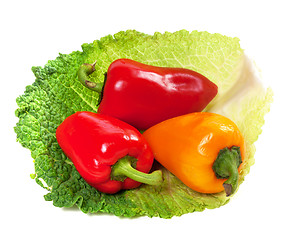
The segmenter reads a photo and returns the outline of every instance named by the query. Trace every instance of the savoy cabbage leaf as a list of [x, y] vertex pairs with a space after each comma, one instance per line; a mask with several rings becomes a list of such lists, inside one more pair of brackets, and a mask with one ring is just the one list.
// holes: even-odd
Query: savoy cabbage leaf
[[20, 119], [15, 128], [18, 141], [25, 147], [31, 150], [31, 154], [35, 164], [35, 181], [49, 191], [44, 197], [58, 207], [68, 207], [77, 206], [85, 213], [107, 212], [120, 216], [130, 217], [144, 215], [151, 217], [156, 216], [164, 218], [169, 218], [191, 212], [215, 208], [226, 204], [229, 200], [224, 193], [212, 194], [202, 194], [194, 191], [186, 186], [172, 174], [157, 163], [153, 167], [162, 169], [164, 178], [163, 185], [156, 187], [143, 185], [139, 188], [120, 192], [113, 195], [102, 194], [87, 184], [81, 177], [70, 160], [66, 157], [56, 141], [55, 132], [58, 125], [67, 117], [77, 111], [96, 111], [99, 98], [98, 94], [83, 87], [77, 79], [77, 71], [81, 64], [97, 61], [96, 70], [91, 76], [91, 81], [103, 81], [104, 74], [112, 61], [119, 58], [128, 58], [145, 63], [158, 66], [181, 67], [188, 68], [199, 72], [218, 85], [219, 91], [217, 96], [211, 104], [204, 110], [220, 113], [230, 118], [237, 123], [247, 142], [246, 162], [240, 174], [241, 183], [254, 161], [253, 157], [255, 152], [254, 143], [261, 132], [261, 127], [264, 123], [264, 115], [268, 112], [272, 96], [271, 90], [266, 90], [259, 84], [254, 85], [246, 84], [252, 76], [247, 74], [250, 68], [249, 62], [239, 44], [239, 39], [216, 34], [195, 31], [189, 32], [184, 30], [173, 33], [155, 33], [154, 36], [131, 30], [104, 37], [89, 44], [82, 44], [82, 51], [77, 51], [70, 54], [60, 54], [55, 60], [51, 60], [43, 67], [32, 67], [36, 80], [32, 85], [26, 87], [25, 93], [17, 98], [18, 108], [15, 115]]

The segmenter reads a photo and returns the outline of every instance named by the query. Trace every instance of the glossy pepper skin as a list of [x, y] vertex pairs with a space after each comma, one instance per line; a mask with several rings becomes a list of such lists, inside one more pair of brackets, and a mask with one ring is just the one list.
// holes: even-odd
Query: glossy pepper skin
[[213, 113], [202, 112], [200, 113], [192, 113], [167, 120], [156, 125], [142, 133], [152, 149], [155, 159], [176, 176], [185, 184], [194, 190], [203, 193], [217, 193], [225, 190], [227, 197], [237, 190], [240, 167], [245, 155], [245, 148], [244, 139], [236, 124], [226, 117]]
[[102, 99], [98, 109], [98, 113], [112, 116], [126, 122], [140, 130], [144, 130], [164, 120], [189, 113], [202, 111], [216, 95], [218, 90], [216, 85], [204, 76], [194, 71], [183, 68], [178, 68], [160, 67], [148, 65], [128, 59], [119, 59], [111, 63], [107, 71], [105, 83], [103, 87], [88, 80], [88, 75], [92, 73], [95, 69], [95, 64], [85, 64], [80, 67], [78, 75], [80, 81], [84, 86], [102, 93]]
[[[78, 112], [65, 119], [57, 129], [56, 134], [57, 141], [64, 152], [73, 163], [77, 170], [87, 183], [102, 192], [113, 194], [122, 189], [129, 189], [138, 187], [141, 183], [134, 180], [122, 174], [118, 173], [119, 168], [115, 169], [116, 175], [113, 175], [113, 169], [120, 160], [131, 160], [135, 159], [135, 164], [133, 163], [126, 165], [131, 168], [134, 174], [141, 175], [142, 173], [142, 178], [152, 174], [144, 174], [149, 172], [153, 163], [153, 154], [149, 146], [140, 132], [131, 126], [117, 119], [99, 114], [90, 112]], [[153, 184], [159, 183], [161, 177], [159, 172], [153, 172], [155, 180], [159, 181]], [[111, 180], [116, 178], [120, 178], [123, 180]], [[136, 169], [132, 168], [131, 165], [136, 165]]]

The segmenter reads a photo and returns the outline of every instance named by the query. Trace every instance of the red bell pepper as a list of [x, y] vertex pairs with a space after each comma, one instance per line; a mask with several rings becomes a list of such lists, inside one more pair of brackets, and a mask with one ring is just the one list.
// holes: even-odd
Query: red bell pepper
[[218, 90], [217, 86], [204, 76], [192, 70], [181, 68], [171, 68], [151, 66], [128, 59], [118, 59], [111, 64], [108, 69], [104, 85], [101, 83], [96, 83], [89, 81], [89, 75], [95, 71], [95, 64], [83, 64], [78, 71], [78, 77], [81, 83], [88, 88], [101, 93], [98, 112], [104, 114], [109, 115], [124, 121], [141, 130], [145, 130], [154, 125], [167, 119], [193, 112], [199, 112], [203, 110], [216, 95]]
[[77, 170], [87, 183], [102, 192], [113, 194], [122, 189], [129, 189], [138, 187], [142, 183], [156, 185], [161, 183], [162, 179], [162, 173], [158, 170], [148, 174], [153, 164], [153, 154], [148, 144], [140, 132], [130, 125], [112, 117], [90, 112], [77, 112], [64, 120], [56, 130], [56, 137], [59, 144], [63, 151], [73, 163]]

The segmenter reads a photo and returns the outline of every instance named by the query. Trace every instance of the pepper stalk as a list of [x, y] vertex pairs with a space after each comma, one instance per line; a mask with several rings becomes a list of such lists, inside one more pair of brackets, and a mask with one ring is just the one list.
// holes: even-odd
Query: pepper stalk
[[91, 64], [85, 63], [81, 65], [77, 73], [78, 79], [85, 87], [96, 92], [101, 93], [103, 88], [104, 83], [93, 82], [89, 80], [89, 75], [93, 73], [96, 69], [95, 70], [96, 60], [95, 62]]
[[117, 161], [112, 167], [111, 178], [113, 180], [123, 181], [126, 177], [128, 177], [138, 182], [139, 182], [150, 185], [158, 185], [162, 183], [163, 179], [161, 170], [157, 170], [151, 173], [144, 173], [135, 169], [133, 166], [138, 161], [134, 158], [129, 156], [125, 156]]
[[226, 194], [226, 196], [229, 196], [233, 194], [236, 190], [238, 186], [238, 181], [239, 177], [238, 170], [239, 167], [242, 162], [240, 150], [240, 147], [234, 146], [231, 149], [227, 148], [221, 149], [214, 163], [212, 168], [215, 173], [216, 177], [220, 179], [224, 179], [227, 178], [227, 179], [223, 184]]

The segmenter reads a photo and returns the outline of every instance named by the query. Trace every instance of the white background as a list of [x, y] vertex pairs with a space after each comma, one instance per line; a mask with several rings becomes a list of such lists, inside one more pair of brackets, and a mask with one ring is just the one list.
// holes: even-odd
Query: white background
[[[182, 238], [199, 239], [263, 239], [267, 238], [292, 239], [291, 226], [291, 174], [292, 170], [291, 139], [292, 131], [291, 102], [291, 71], [292, 67], [291, 8], [288, 1], [223, 1], [186, 1], [182, 0], [172, 1], [149, 0], [145, 1], [112, 1], [108, 0], [98, 1], [54, 1], [1, 1], [0, 10], [1, 42], [0, 46], [1, 110], [1, 163], [0, 167], [1, 187], [0, 238], [5, 239], [66, 239], [168, 239]], [[188, 214], [168, 220], [157, 218], [142, 217], [133, 219], [122, 218], [105, 214], [86, 215], [75, 209], [62, 209], [54, 207], [51, 202], [44, 201], [43, 196], [47, 192], [30, 179], [30, 173], [34, 173], [33, 163], [29, 151], [16, 142], [16, 135], [13, 130], [17, 120], [13, 113], [17, 107], [15, 99], [24, 92], [25, 86], [33, 83], [34, 76], [30, 69], [34, 66], [43, 66], [48, 60], [57, 58], [59, 52], [70, 53], [75, 50], [81, 50], [81, 43], [89, 43], [103, 36], [127, 29], [135, 29], [152, 35], [155, 31], [174, 31], [182, 29], [193, 30], [205, 30], [212, 33], [216, 32], [241, 39], [241, 45], [262, 70], [265, 86], [272, 86], [274, 93], [274, 100], [257, 144], [256, 161], [245, 181], [232, 201], [225, 206], [214, 210]]]

